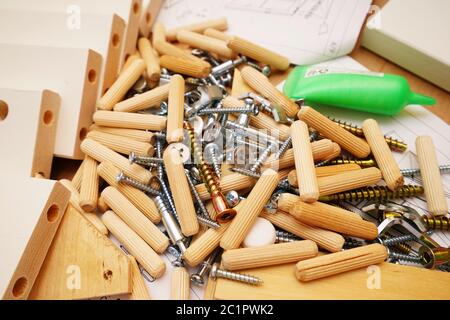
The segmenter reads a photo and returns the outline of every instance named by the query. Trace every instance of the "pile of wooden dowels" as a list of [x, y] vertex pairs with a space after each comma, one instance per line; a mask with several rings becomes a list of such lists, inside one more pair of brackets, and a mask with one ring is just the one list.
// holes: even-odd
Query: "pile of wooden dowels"
[[[308, 281], [382, 262], [388, 258], [388, 250], [381, 244], [374, 243], [358, 248], [343, 250], [344, 235], [366, 240], [370, 243], [378, 238], [377, 225], [348, 210], [319, 201], [320, 197], [383, 183], [393, 192], [403, 187], [404, 179], [377, 122], [370, 119], [364, 122], [362, 128], [365, 138], [358, 137], [310, 107], [300, 106], [283, 95], [257, 67], [269, 66], [274, 74], [289, 69], [289, 59], [242, 38], [224, 33], [227, 28], [226, 18], [165, 31], [163, 24], [156, 23], [150, 39], [139, 38], [136, 53], [129, 57], [116, 81], [98, 101], [91, 128], [81, 147], [86, 156], [72, 181], [63, 181], [72, 192], [71, 204], [84, 214], [95, 227], [105, 234], [111, 232], [151, 276], [159, 278], [167, 271], [161, 256], [171, 245], [181, 252], [172, 276], [172, 298], [188, 299], [191, 282], [186, 266], [198, 267], [220, 246], [224, 251], [221, 260], [221, 268], [231, 271], [296, 262], [296, 276], [301, 281]], [[211, 163], [198, 163], [198, 152], [205, 144], [202, 138], [202, 127], [193, 124], [193, 118], [201, 118], [206, 124], [210, 115], [197, 116], [203, 108], [242, 108], [250, 104], [241, 97], [251, 91], [269, 103], [269, 108], [280, 108], [289, 121], [280, 122], [262, 107], [259, 114], [250, 114], [246, 127], [251, 132], [264, 129], [278, 149], [284, 145], [283, 153], [273, 152], [250, 134], [242, 134], [246, 143], [261, 146], [258, 159], [265, 150], [268, 156], [257, 170], [250, 170], [252, 163], [237, 165], [226, 156], [229, 150], [219, 152], [221, 172], [214, 172]], [[448, 211], [432, 141], [427, 137], [419, 137], [416, 145], [429, 212], [443, 216]], [[244, 56], [254, 67], [244, 63], [229, 70], [232, 77], [232, 89], [227, 88], [221, 101], [210, 102], [187, 116], [186, 109], [192, 107], [188, 96], [198, 85], [213, 86], [217, 80], [211, 73], [217, 62], [222, 63]], [[245, 240], [253, 230], [259, 217], [267, 221], [275, 229], [283, 230], [299, 238], [289, 243], [275, 243], [275, 236], [262, 246]], [[375, 158], [376, 167], [362, 168], [357, 164], [326, 165], [344, 153], [358, 159]], [[209, 213], [205, 219], [217, 223], [208, 227], [200, 223], [199, 210], [203, 206]], [[149, 159], [141, 165], [128, 161], [130, 153]], [[274, 194], [280, 194], [275, 212], [266, 208]], [[242, 197], [223, 203], [219, 202], [235, 191]], [[194, 126], [197, 141], [193, 141], [185, 127]], [[211, 59], [192, 54], [193, 49], [206, 52]], [[222, 220], [217, 218], [225, 211], [231, 209], [235, 212]], [[234, 166], [254, 174], [247, 175], [231, 171]], [[187, 176], [185, 170], [200, 171], [199, 177]], [[146, 89], [136, 93], [136, 84], [143, 81]], [[237, 113], [228, 115], [223, 124], [239, 117]], [[311, 139], [311, 132], [318, 132], [319, 140]], [[318, 256], [319, 249], [330, 254]], [[279, 183], [287, 179], [288, 188]], [[260, 237], [271, 237], [261, 232]], [[194, 181], [194, 191], [189, 185]], [[179, 146], [184, 140], [185, 148]]]

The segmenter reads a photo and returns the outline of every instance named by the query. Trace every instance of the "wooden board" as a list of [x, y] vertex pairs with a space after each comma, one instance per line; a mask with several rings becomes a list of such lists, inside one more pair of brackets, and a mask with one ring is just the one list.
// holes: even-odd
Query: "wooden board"
[[156, 20], [160, 10], [165, 0], [143, 0], [142, 5], [143, 9], [141, 15], [139, 28], [141, 36], [148, 37], [149, 35], [153, 25]]
[[123, 40], [124, 36], [125, 24], [124, 20], [115, 14], [101, 14], [83, 13], [78, 29], [74, 21], [68, 20], [68, 14], [65, 12], [51, 12], [26, 10], [4, 10], [0, 12], [0, 42], [3, 43], [60, 47], [77, 48], [89, 48], [101, 54], [103, 58], [102, 69], [99, 78], [99, 97], [108, 88], [112, 85], [118, 74]]
[[0, 250], [1, 254], [0, 273], [0, 296], [4, 299], [27, 299], [44, 260], [53, 238], [62, 219], [70, 197], [70, 192], [58, 182], [48, 180], [29, 178], [20, 178], [16, 176], [9, 176], [7, 172], [3, 172], [3, 177], [0, 181]]
[[32, 177], [38, 173], [45, 177], [50, 177], [51, 168], [55, 143], [57, 123], [60, 107], [61, 100], [58, 94], [49, 90], [37, 91], [31, 91], [7, 89], [0, 88], [0, 108], [4, 108], [5, 118], [0, 121], [0, 143], [1, 147], [0, 167], [19, 176]]
[[115, 246], [107, 237], [103, 235], [76, 210], [69, 206], [40, 271], [29, 297], [34, 300], [49, 299], [84, 299], [130, 293], [132, 284], [130, 263], [128, 257]]
[[450, 299], [450, 273], [435, 271], [414, 267], [386, 263], [379, 264], [380, 289], [376, 289], [377, 282], [373, 280], [375, 275], [364, 268], [342, 274], [305, 283], [297, 280], [294, 272], [296, 264], [292, 264], [240, 271], [244, 273], [260, 277], [265, 282], [260, 286], [253, 286], [239, 283], [228, 280], [218, 279], [214, 295], [215, 299], [227, 300], [234, 299], [253, 299], [257, 300], [280, 299], [290, 300], [295, 299], [304, 300], [327, 299], [334, 299], [338, 300], [345, 299], [398, 299], [402, 300], [417, 299]]
[[85, 156], [81, 151], [80, 144], [92, 122], [92, 115], [94, 111], [97, 93], [99, 72], [101, 68], [101, 55], [89, 49], [65, 48], [35, 46], [0, 44], [0, 69], [5, 76], [0, 77], [0, 87], [29, 90], [39, 90], [48, 89], [59, 93], [61, 97], [61, 106], [58, 121], [55, 148], [55, 155], [66, 158], [81, 159]]
[[52, 12], [63, 12], [67, 14], [68, 18], [72, 18], [83, 20], [84, 14], [88, 13], [117, 14], [125, 21], [126, 25], [124, 44], [122, 49], [120, 67], [122, 66], [127, 57], [136, 51], [136, 44], [139, 31], [139, 25], [142, 7], [142, 0], [121, 0], [117, 1], [105, 0], [41, 0], [37, 1], [21, 0], [2, 0], [0, 3], [0, 9], [21, 10], [34, 10]]

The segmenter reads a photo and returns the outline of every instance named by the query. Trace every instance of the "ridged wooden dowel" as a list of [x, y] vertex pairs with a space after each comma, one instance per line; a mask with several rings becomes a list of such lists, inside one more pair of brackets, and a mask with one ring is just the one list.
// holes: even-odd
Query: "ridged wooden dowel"
[[284, 71], [288, 69], [290, 65], [289, 59], [286, 57], [272, 51], [249, 41], [236, 36], [233, 36], [227, 43], [228, 47], [234, 51], [238, 53], [251, 58], [255, 60], [269, 65], [279, 70]]
[[381, 263], [387, 259], [388, 254], [386, 249], [383, 245], [377, 244], [373, 244], [361, 247], [330, 254], [298, 262], [296, 266], [296, 276], [299, 281], [309, 281], [326, 277], [365, 267], [376, 264]]
[[431, 137], [427, 136], [420, 136], [416, 138], [416, 150], [424, 189], [427, 202], [427, 208], [432, 214], [438, 216], [448, 214], [448, 204], [445, 195], [441, 176], [439, 170], [439, 164], [437, 159], [435, 147]]
[[102, 220], [105, 224], [110, 232], [123, 244], [130, 253], [139, 263], [152, 277], [159, 278], [165, 273], [166, 267], [164, 262], [160, 256], [135, 232], [118, 216], [112, 211], [108, 211], [102, 215]]
[[78, 191], [70, 180], [63, 179], [59, 182], [64, 185], [71, 193], [70, 201], [70, 205], [75, 209], [95, 227], [101, 234], [107, 235], [108, 231], [106, 227], [98, 216], [94, 213], [88, 213], [83, 210], [79, 205], [80, 199], [80, 195]]
[[98, 172], [99, 176], [103, 178], [110, 186], [114, 187], [121, 193], [141, 212], [153, 223], [159, 223], [161, 220], [161, 215], [154, 202], [154, 201], [143, 192], [129, 185], [122, 183], [117, 182], [116, 178], [121, 171], [116, 167], [112, 164], [107, 162], [101, 162], [98, 167]]
[[238, 68], [235, 68], [233, 77], [233, 81], [232, 85], [231, 94], [234, 97], [240, 97], [250, 92], [255, 92], [244, 80], [240, 71]]
[[319, 190], [320, 196], [329, 195], [346, 191], [368, 186], [373, 185], [377, 183], [381, 180], [382, 176], [381, 171], [377, 168], [373, 167], [371, 168], [367, 168], [355, 171], [351, 171], [345, 172], [331, 176], [318, 178]]
[[289, 263], [296, 262], [314, 257], [318, 254], [318, 248], [315, 242], [308, 240], [277, 244], [257, 247], [226, 250], [222, 256], [222, 264], [225, 269], [230, 271], [255, 268]]
[[227, 46], [226, 42], [197, 33], [185, 30], [180, 30], [177, 34], [177, 40], [181, 43], [186, 44], [193, 48], [196, 48], [217, 54], [222, 57], [229, 59], [236, 57], [236, 54]]
[[251, 228], [254, 222], [266, 204], [276, 187], [279, 181], [278, 174], [274, 171], [270, 169], [264, 171], [249, 194], [245, 203], [240, 209], [222, 238], [220, 244], [225, 250], [238, 248]]
[[99, 126], [94, 124], [89, 127], [89, 131], [96, 131], [116, 135], [121, 136], [132, 139], [138, 141], [153, 144], [155, 143], [156, 137], [154, 133], [149, 131], [132, 129], [110, 128], [112, 127]]
[[149, 183], [152, 176], [150, 172], [142, 167], [136, 164], [130, 164], [129, 160], [123, 156], [118, 153], [99, 143], [91, 139], [85, 139], [81, 145], [81, 150], [85, 153], [99, 162], [109, 162], [121, 170], [127, 175], [136, 180], [145, 184]]
[[[346, 172], [353, 171], [361, 170], [360, 166], [356, 164], [344, 164], [340, 165], [335, 165], [319, 167], [315, 168], [315, 170], [317, 178], [327, 177]], [[296, 188], [299, 186], [298, 181], [296, 170], [292, 170], [289, 174], [288, 176], [288, 180], [290, 185]]]
[[83, 173], [84, 161], [80, 163], [80, 165], [72, 179], [72, 181], [71, 181], [78, 192], [80, 190], [82, 178]]
[[333, 206], [318, 202], [309, 204], [299, 201], [292, 206], [289, 213], [298, 220], [306, 224], [317, 227], [368, 240], [374, 240], [378, 235], [377, 227], [374, 223], [363, 220], [350, 211]]
[[331, 252], [337, 252], [342, 250], [345, 240], [340, 234], [330, 231], [310, 226], [299, 221], [289, 214], [281, 211], [276, 212], [278, 213], [271, 214], [264, 212], [260, 213], [260, 217], [267, 219], [276, 226], [284, 230], [294, 234], [303, 239], [313, 240], [319, 247]]
[[302, 121], [296, 121], [290, 126], [291, 131], [292, 141], [296, 171], [300, 189], [300, 198], [301, 200], [309, 203], [317, 201], [319, 194], [319, 188], [316, 175], [314, 162], [310, 140], [308, 126]]
[[167, 149], [163, 155], [164, 163], [169, 183], [179, 220], [182, 233], [186, 236], [190, 236], [196, 234], [199, 230], [199, 226], [193, 201], [189, 185], [185, 174], [184, 167], [181, 156], [175, 149]]
[[208, 76], [211, 71], [211, 67], [207, 65], [199, 63], [196, 61], [179, 57], [167, 55], [162, 55], [160, 58], [160, 65], [165, 68], [173, 72], [197, 78], [204, 78]]
[[183, 124], [184, 114], [184, 104], [185, 82], [182, 76], [178, 75], [171, 76], [168, 103], [167, 128], [166, 139], [169, 144], [176, 142], [182, 142], [184, 138]]
[[209, 37], [224, 41], [225, 42], [226, 42], [232, 39], [233, 36], [225, 33], [213, 28], [208, 28], [203, 31], [203, 34]]
[[275, 137], [282, 141], [284, 141], [288, 139], [290, 135], [290, 131], [288, 126], [277, 122], [270, 116], [260, 112], [257, 116], [251, 115], [250, 118], [250, 125], [256, 128], [265, 130], [270, 131], [270, 134]]
[[121, 69], [120, 74], [124, 73], [126, 69], [128, 69], [133, 63], [134, 62], [141, 59], [139, 52], [135, 52], [135, 53], [129, 56], [126, 60]]
[[208, 20], [197, 23], [186, 25], [171, 29], [166, 31], [166, 37], [168, 41], [173, 41], [177, 40], [177, 33], [182, 30], [185, 30], [193, 32], [201, 33], [205, 30], [209, 28], [217, 29], [218, 30], [223, 31], [228, 29], [228, 23], [226, 17], [216, 19]]
[[311, 127], [317, 130], [325, 137], [339, 144], [343, 148], [359, 158], [366, 158], [370, 153], [370, 147], [365, 141], [342, 128], [339, 125], [310, 107], [304, 106], [298, 113], [298, 118], [307, 123]]
[[94, 113], [93, 118], [95, 123], [100, 126], [134, 129], [157, 131], [165, 130], [167, 121], [166, 117], [156, 115], [146, 114], [140, 114], [124, 112], [108, 111], [98, 111]]
[[130, 259], [130, 264], [132, 271], [132, 280], [133, 286], [130, 298], [132, 300], [151, 300], [146, 283], [145, 282], [138, 264], [136, 260], [133, 256], [129, 255], [128, 254], [129, 261]]
[[137, 154], [143, 155], [147, 155], [152, 156], [154, 153], [154, 147], [149, 143], [142, 142], [138, 141], [125, 137], [117, 135], [102, 132], [98, 131], [92, 131], [88, 133], [87, 137], [96, 141], [116, 152], [127, 155], [133, 152]]
[[103, 213], [110, 210], [109, 206], [108, 206], [103, 198], [103, 197], [100, 196], [98, 199], [97, 204], [97, 208], [98, 212]]
[[130, 66], [121, 73], [117, 79], [113, 84], [102, 97], [98, 100], [97, 104], [97, 108], [103, 110], [112, 110], [115, 104], [119, 102], [125, 96], [128, 91], [145, 71], [146, 65], [142, 59], [139, 59], [132, 62]]
[[337, 143], [333, 142], [332, 145], [332, 151], [321, 161], [325, 161], [324, 162], [332, 160], [340, 156], [342, 151], [341, 147]]
[[[164, 42], [160, 41], [153, 44], [155, 48], [161, 56], [164, 55], [180, 58], [193, 61], [198, 63], [200, 65], [204, 65], [202, 66], [211, 68], [211, 65], [205, 61], [199, 58], [198, 58], [184, 50], [177, 47], [167, 42]], [[161, 61], [160, 62], [160, 66], [162, 66]]]
[[151, 90], [130, 98], [122, 101], [118, 103], [114, 106], [114, 111], [125, 112], [135, 112], [147, 109], [152, 107], [159, 108], [161, 102], [167, 100], [169, 92], [169, 84], [166, 84], [155, 88]]
[[223, 224], [219, 229], [214, 229], [210, 228], [194, 241], [190, 245], [185, 252], [183, 256], [184, 260], [189, 266], [194, 267], [198, 265], [204, 261], [218, 246], [219, 248], [220, 241], [223, 235], [229, 226], [229, 222], [228, 224]]
[[88, 212], [92, 212], [96, 210], [99, 188], [99, 178], [97, 172], [97, 163], [94, 159], [87, 155], [86, 155], [84, 160], [83, 175], [81, 183], [80, 192], [80, 206], [84, 211]]
[[152, 32], [152, 43], [154, 48], [156, 43], [161, 43], [166, 42], [166, 30], [164, 25], [160, 22], [155, 22]]
[[[270, 156], [268, 160], [263, 164], [263, 168], [271, 168], [277, 170], [293, 167], [295, 164], [294, 153], [294, 149], [288, 149], [278, 160], [274, 160], [274, 156]], [[311, 143], [313, 158], [316, 162], [322, 160], [330, 154], [333, 150], [333, 143], [328, 139], [324, 139]]]
[[189, 300], [190, 294], [190, 276], [186, 268], [182, 267], [176, 267], [172, 270], [171, 279], [171, 291], [170, 296], [171, 300]]
[[159, 64], [158, 58], [155, 54], [152, 46], [150, 42], [147, 38], [143, 37], [138, 40], [138, 47], [140, 54], [146, 65], [146, 69], [147, 77], [150, 81], [159, 81], [161, 72]]
[[105, 201], [112, 210], [132, 229], [147, 243], [158, 253], [163, 253], [169, 245], [169, 239], [148, 219], [124, 196], [116, 188], [109, 186], [101, 194]]
[[393, 191], [396, 190], [404, 185], [404, 179], [400, 171], [400, 169], [391, 151], [377, 122], [372, 119], [368, 119], [363, 122], [362, 128], [365, 138], [369, 145], [371, 150], [388, 188]]
[[257, 70], [251, 67], [247, 66], [241, 69], [241, 74], [246, 83], [252, 88], [266, 98], [271, 101], [281, 106], [288, 116], [292, 117], [296, 115], [299, 109], [299, 107], [292, 101], [288, 98], [273, 85], [272, 85], [267, 77]]

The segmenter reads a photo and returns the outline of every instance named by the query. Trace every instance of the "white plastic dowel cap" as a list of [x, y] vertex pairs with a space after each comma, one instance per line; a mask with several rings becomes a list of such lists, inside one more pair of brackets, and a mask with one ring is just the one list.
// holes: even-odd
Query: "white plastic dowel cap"
[[275, 243], [276, 235], [275, 229], [271, 222], [263, 218], [258, 217], [255, 222], [251, 229], [244, 240], [242, 245], [247, 248], [250, 247], [256, 247], [274, 244]]

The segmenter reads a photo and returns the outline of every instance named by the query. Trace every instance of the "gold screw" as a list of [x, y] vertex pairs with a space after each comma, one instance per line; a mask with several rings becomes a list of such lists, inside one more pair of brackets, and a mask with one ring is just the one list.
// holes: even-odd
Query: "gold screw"
[[389, 190], [386, 186], [376, 186], [352, 190], [352, 191], [345, 192], [327, 196], [323, 196], [319, 198], [319, 201], [326, 202], [347, 201], [364, 200], [385, 200], [412, 197], [425, 193], [423, 187], [414, 185], [406, 185], [399, 189], [394, 192]]
[[[343, 128], [348, 131], [355, 135], [360, 137], [364, 137], [364, 134], [362, 128], [350, 123], [341, 120], [330, 118], [330, 119], [338, 124]], [[385, 136], [385, 139], [387, 143], [392, 150], [400, 151], [402, 152], [406, 150], [407, 148], [407, 144], [397, 139], [395, 139], [389, 136]]]
[[363, 168], [376, 167], [376, 162], [372, 159], [365, 160], [349, 159], [335, 159], [328, 162], [326, 163], [329, 165], [351, 164], [355, 164], [359, 165]]
[[423, 216], [422, 219], [429, 229], [434, 230], [450, 231], [450, 219], [446, 217], [435, 217]]

